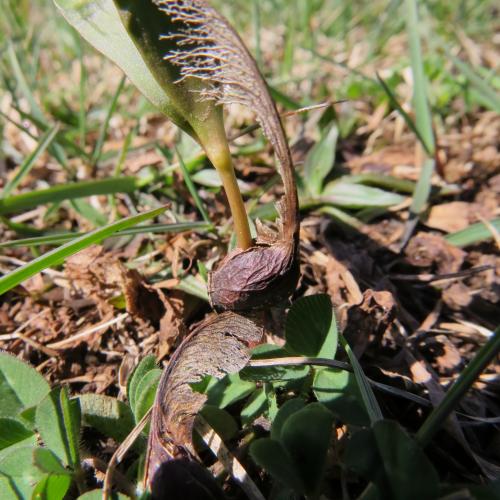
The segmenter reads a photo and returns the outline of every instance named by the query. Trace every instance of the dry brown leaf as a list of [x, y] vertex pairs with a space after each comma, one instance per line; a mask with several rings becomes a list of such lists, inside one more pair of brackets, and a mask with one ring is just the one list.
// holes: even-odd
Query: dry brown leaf
[[[368, 173], [370, 172], [391, 175], [401, 174], [402, 170], [396, 168], [403, 166], [413, 166], [415, 163], [414, 151], [412, 147], [406, 145], [402, 146], [388, 146], [374, 153], [361, 156], [354, 156], [349, 159], [347, 164], [353, 173]], [[408, 177], [412, 178], [415, 176], [399, 175], [397, 177]]]
[[346, 338], [358, 357], [362, 355], [370, 343], [380, 343], [380, 339], [391, 325], [396, 313], [396, 304], [394, 298], [390, 292], [382, 291], [366, 290], [363, 295], [363, 299], [361, 303], [350, 307], [347, 314], [347, 322], [344, 334]]
[[436, 266], [438, 274], [443, 274], [454, 273], [459, 271], [465, 259], [466, 253], [462, 250], [448, 243], [441, 235], [420, 232], [411, 239], [405, 251], [408, 262], [413, 265], [419, 267], [431, 267]]
[[434, 229], [438, 229], [449, 233], [459, 231], [468, 227], [473, 219], [473, 213], [480, 208], [476, 205], [465, 202], [456, 201], [433, 206], [430, 211], [426, 224], [428, 226]]
[[442, 299], [446, 304], [449, 307], [454, 310], [460, 310], [470, 304], [473, 298], [468, 287], [462, 282], [456, 282], [447, 287], [443, 291], [442, 295]]

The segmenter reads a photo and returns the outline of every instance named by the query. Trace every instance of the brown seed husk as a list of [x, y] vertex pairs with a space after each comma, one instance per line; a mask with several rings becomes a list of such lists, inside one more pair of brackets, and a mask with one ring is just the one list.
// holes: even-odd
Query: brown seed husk
[[230, 312], [211, 316], [193, 331], [179, 347], [172, 358], [160, 381], [153, 410], [146, 468], [147, 472], [146, 483], [150, 482], [163, 462], [182, 456], [195, 455], [192, 445], [192, 430], [195, 417], [207, 399], [206, 395], [193, 391], [190, 384], [201, 381], [206, 374], [220, 379], [229, 373], [236, 373], [247, 364], [250, 358], [250, 349], [259, 343], [263, 335], [263, 328], [253, 320]]
[[299, 276], [299, 268], [295, 244], [282, 241], [269, 246], [257, 246], [244, 251], [237, 249], [226, 256], [217, 269], [209, 275], [208, 289], [211, 305], [217, 310], [248, 311], [262, 309], [279, 304], [288, 299], [295, 289]]

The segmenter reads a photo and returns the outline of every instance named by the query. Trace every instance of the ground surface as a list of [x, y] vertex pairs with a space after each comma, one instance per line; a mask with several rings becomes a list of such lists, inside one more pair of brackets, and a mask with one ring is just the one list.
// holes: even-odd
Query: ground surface
[[[500, 117], [476, 78], [497, 93], [500, 35], [493, 1], [426, 2], [421, 14], [424, 60], [437, 145], [437, 170], [432, 176], [431, 200], [405, 247], [411, 196], [421, 170], [422, 148], [376, 79], [376, 71], [390, 86], [402, 105], [412, 116], [412, 78], [404, 19], [398, 2], [232, 2], [221, 9], [232, 19], [253, 51], [274, 91], [281, 112], [323, 103], [343, 101], [332, 106], [296, 113], [284, 119], [301, 187], [301, 280], [294, 298], [315, 293], [329, 293], [340, 324], [367, 373], [376, 380], [438, 400], [499, 324], [500, 257], [498, 219], [500, 198]], [[107, 240], [32, 278], [0, 298], [0, 347], [32, 363], [51, 383], [67, 383], [74, 393], [91, 392], [117, 396], [136, 361], [150, 352], [165, 361], [189, 327], [210, 311], [204, 292], [204, 276], [231, 244], [228, 211], [213, 172], [195, 144], [147, 105], [127, 81], [111, 108], [122, 74], [83, 43], [48, 6], [17, 6], [17, 17], [5, 18], [0, 39], [0, 188], [4, 187], [35, 148], [45, 124], [62, 126], [58, 146], [44, 153], [12, 194], [115, 176], [151, 177], [144, 186], [110, 194], [54, 201], [2, 214], [1, 243], [55, 232], [83, 232], [130, 214], [171, 203], [168, 211], [154, 222], [167, 223], [204, 221], [179, 169], [178, 154], [183, 158], [216, 231], [201, 228], [166, 234], [140, 234]], [[493, 363], [474, 385], [461, 410], [473, 418], [459, 420], [473, 449], [454, 455], [456, 444], [444, 442], [435, 452], [455, 459], [442, 462], [443, 475], [458, 480], [476, 479], [484, 474], [471, 457], [478, 452], [488, 466], [500, 463], [498, 365]], [[254, 217], [273, 218], [272, 204], [281, 192], [271, 151], [258, 130], [233, 141], [233, 153], [247, 206]], [[415, 431], [423, 418], [418, 405], [391, 396], [380, 396], [384, 414]], [[49, 244], [0, 248], [0, 272], [4, 274], [52, 248]], [[322, 187], [342, 178], [349, 191], [317, 191], [309, 185], [311, 163], [324, 162]], [[230, 136], [255, 122], [251, 111], [231, 106], [226, 121]], [[474, 224], [483, 222], [481, 240], [470, 243], [455, 235]], [[124, 296], [139, 282], [141, 299], [130, 301], [127, 311]], [[168, 307], [146, 298], [160, 290]], [[131, 303], [152, 303], [153, 311], [130, 307]]]

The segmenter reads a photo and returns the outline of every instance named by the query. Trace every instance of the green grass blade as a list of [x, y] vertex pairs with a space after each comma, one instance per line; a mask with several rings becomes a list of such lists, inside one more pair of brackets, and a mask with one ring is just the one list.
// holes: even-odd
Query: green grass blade
[[[494, 236], [490, 228], [482, 222], [478, 222], [460, 231], [446, 235], [445, 239], [451, 244], [458, 247], [464, 247], [485, 241], [493, 238]], [[494, 230], [500, 232], [500, 218], [496, 218], [496, 219], [489, 221]]]
[[[55, 140], [55, 144], [52, 145], [51, 149], [55, 147], [56, 145], [60, 147], [63, 146], [78, 156], [85, 159], [89, 159], [90, 157], [84, 150], [68, 139], [59, 131]], [[21, 110], [13, 106], [13, 109], [17, 111], [23, 119], [29, 120], [41, 130], [44, 132], [50, 131], [50, 126], [38, 120], [32, 115]], [[33, 139], [37, 140], [38, 138], [26, 127], [23, 124], [16, 121], [0, 110], [0, 116], [4, 118], [7, 121], [11, 123], [24, 133]], [[52, 150], [51, 154], [55, 152]], [[62, 161], [56, 157], [60, 162]]]
[[500, 113], [500, 98], [498, 94], [484, 79], [477, 75], [471, 67], [453, 55], [449, 54], [448, 56], [450, 57], [454, 65], [458, 68], [471, 84], [478, 92], [484, 105], [493, 111]]
[[335, 207], [331, 206], [324, 206], [319, 209], [320, 213], [328, 215], [334, 219], [342, 223], [359, 231], [361, 231], [365, 226], [362, 221], [351, 215]]
[[91, 245], [98, 243], [119, 231], [124, 230], [130, 227], [162, 214], [166, 210], [166, 206], [137, 215], [132, 216], [86, 234], [55, 249], [22, 266], [10, 273], [0, 279], [0, 295], [10, 290], [32, 276], [49, 267], [57, 265], [64, 261], [67, 257], [71, 256]]
[[176, 153], [179, 160], [179, 164], [183, 175], [184, 181], [190, 193], [193, 198], [198, 209], [203, 219], [206, 223], [210, 223], [210, 219], [208, 214], [198, 193], [192, 181], [191, 177], [182, 157], [182, 156], [176, 147]]
[[70, 200], [70, 206], [82, 217], [91, 223], [93, 227], [100, 227], [104, 226], [109, 223], [107, 215], [93, 206], [84, 199], [80, 198]]
[[280, 104], [286, 109], [292, 111], [300, 109], [302, 106], [301, 104], [279, 90], [275, 87], [269, 85], [269, 90], [272, 97], [276, 102]]
[[252, 0], [252, 22], [254, 31], [255, 43], [255, 59], [260, 69], [262, 70], [262, 62], [261, 35], [260, 37], [261, 29], [261, 14], [259, 0]]
[[[13, 45], [9, 43], [7, 51], [9, 62], [13, 73], [16, 79], [17, 85], [24, 97], [29, 103], [31, 113], [37, 121], [45, 125], [44, 129], [48, 128], [47, 123], [42, 111], [35, 98], [28, 84], [20, 64]], [[50, 151], [63, 167], [67, 170], [67, 158], [64, 150], [57, 143], [50, 146]]]
[[44, 230], [40, 229], [34, 227], [24, 223], [14, 222], [4, 216], [0, 216], [0, 221], [9, 229], [13, 230], [18, 235], [22, 236], [26, 238], [30, 238], [42, 236], [46, 234]]
[[391, 104], [400, 114], [403, 118], [405, 122], [408, 127], [416, 136], [428, 154], [432, 156], [432, 151], [428, 148], [427, 143], [425, 139], [421, 134], [419, 129], [413, 120], [400, 104], [392, 91], [385, 81], [384, 81], [377, 72], [377, 78], [382, 88], [388, 97]]
[[500, 352], [500, 326], [490, 339], [479, 351], [465, 369], [457, 380], [447, 392], [446, 395], [439, 405], [433, 410], [417, 433], [416, 437], [422, 446], [427, 446], [443, 424], [472, 386], [477, 378], [492, 361], [497, 357]]
[[412, 202], [410, 209], [411, 214], [418, 215], [425, 209], [432, 188], [431, 181], [435, 166], [435, 160], [428, 158], [424, 162], [420, 175], [414, 190]]
[[43, 121], [45, 120], [42, 112], [36, 101], [23, 72], [13, 44], [9, 42], [7, 49], [7, 54], [10, 66], [17, 82], [17, 86], [26, 100], [28, 101], [30, 107], [31, 113], [35, 115], [38, 119]]
[[46, 203], [53, 203], [73, 199], [97, 195], [103, 195], [115, 193], [131, 193], [141, 186], [141, 180], [135, 177], [121, 177], [98, 180], [70, 183], [36, 191], [28, 192], [6, 198], [0, 199], [0, 215], [31, 209]]
[[[186, 223], [163, 224], [143, 225], [117, 232], [107, 238], [115, 238], [140, 234], [169, 233], [174, 233], [188, 231], [204, 231], [212, 229], [212, 225], [205, 222], [184, 222]], [[62, 233], [60, 234], [52, 234], [28, 238], [21, 239], [0, 243], [0, 248], [12, 248], [26, 246], [36, 246], [58, 244], [63, 243], [88, 234], [89, 233]]]
[[414, 106], [416, 117], [416, 126], [424, 142], [426, 151], [432, 156], [435, 154], [435, 143], [432, 122], [431, 112], [427, 96], [427, 80], [425, 76], [423, 63], [422, 52], [419, 34], [419, 24], [416, 0], [406, 0], [405, 4], [406, 8], [406, 20], [409, 40], [411, 61], [414, 84]]
[[78, 50], [78, 54], [80, 71], [79, 92], [79, 109], [78, 114], [80, 142], [80, 146], [84, 149], [86, 141], [86, 132], [87, 128], [86, 117], [86, 97], [87, 69], [84, 60], [85, 48], [82, 40], [73, 30], [75, 40]]
[[369, 417], [372, 424], [380, 420], [383, 420], [383, 416], [382, 412], [371, 387], [369, 379], [365, 375], [359, 362], [347, 341], [343, 336], [338, 337], [348, 355], [360, 392]]
[[119, 97], [123, 89], [126, 80], [126, 76], [123, 76], [114, 95], [107, 111], [105, 119], [101, 127], [99, 134], [92, 156], [92, 165], [96, 165], [99, 161], [101, 157], [102, 153], [102, 149], [108, 132], [109, 124], [110, 120], [116, 109]]
[[16, 188], [29, 173], [38, 159], [50, 145], [54, 139], [59, 129], [59, 125], [56, 125], [49, 130], [43, 135], [34, 151], [27, 157], [14, 176], [6, 185], [2, 194], [2, 198], [9, 197], [10, 193]]

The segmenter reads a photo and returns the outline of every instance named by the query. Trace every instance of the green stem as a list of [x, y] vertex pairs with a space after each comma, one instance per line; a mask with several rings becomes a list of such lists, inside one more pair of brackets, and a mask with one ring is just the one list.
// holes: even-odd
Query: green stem
[[222, 182], [233, 218], [238, 247], [245, 250], [253, 246], [247, 214], [235, 173], [225, 131], [222, 126], [222, 130], [209, 130], [210, 134], [206, 137], [202, 137], [198, 131], [199, 137], [208, 157], [218, 172]]

